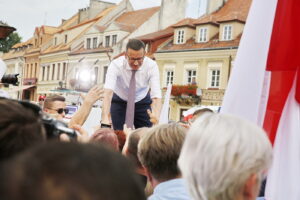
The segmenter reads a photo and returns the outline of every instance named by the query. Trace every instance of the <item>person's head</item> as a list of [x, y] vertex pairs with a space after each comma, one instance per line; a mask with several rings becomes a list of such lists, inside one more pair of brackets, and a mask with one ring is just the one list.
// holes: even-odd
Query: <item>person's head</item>
[[139, 69], [142, 65], [144, 60], [145, 52], [145, 45], [141, 40], [135, 39], [130, 39], [127, 44], [126, 47], [126, 53], [125, 55], [129, 65], [133, 70], [135, 70]]
[[119, 151], [122, 151], [123, 148], [126, 140], [126, 136], [123, 130], [114, 130], [114, 133], [117, 135], [119, 144]]
[[188, 121], [191, 123], [193, 123], [195, 121], [197, 121], [195, 120], [203, 115], [203, 114], [208, 113], [213, 113], [213, 111], [211, 109], [207, 108], [204, 108], [196, 110], [193, 114], [193, 117]]
[[111, 151], [104, 147], [99, 145], [73, 143], [49, 142], [51, 143], [34, 148], [12, 161], [4, 170], [4, 176], [0, 183], [5, 183], [1, 190], [2, 199], [21, 200], [21, 199], [40, 200], [55, 200], [59, 199], [70, 200], [79, 200], [83, 199], [88, 200], [100, 199], [111, 200], [141, 200], [145, 199], [143, 188], [140, 186], [140, 182], [129, 162], [122, 156], [119, 153]]
[[127, 157], [132, 160], [137, 168], [141, 169], [143, 168], [141, 163], [138, 158], [138, 144], [140, 140], [140, 139], [145, 132], [148, 131], [149, 128], [143, 127], [145, 128], [140, 128], [133, 131], [132, 131], [127, 139], [128, 141], [127, 149], [125, 149], [124, 153], [126, 157]]
[[45, 131], [41, 120], [33, 111], [28, 108], [26, 108], [18, 102], [13, 100], [5, 99], [1, 98], [0, 101], [0, 156], [0, 161], [4, 161], [13, 157], [17, 154], [21, 152], [30, 147], [43, 142], [46, 140]]
[[187, 181], [190, 193], [195, 200], [234, 200], [241, 199], [254, 200], [258, 193], [260, 184], [263, 179], [264, 172], [268, 169], [272, 159], [272, 147], [265, 133], [262, 129], [251, 123], [240, 118], [233, 116], [221, 114], [208, 114], [203, 116], [194, 122], [188, 132], [179, 160], [179, 165], [183, 176]]
[[103, 144], [112, 149], [116, 151], [119, 151], [119, 143], [117, 135], [116, 135], [112, 129], [106, 128], [101, 128], [97, 130], [96, 130], [92, 137], [91, 136], [90, 142], [95, 143], [99, 143]]
[[142, 164], [146, 169], [147, 175], [151, 183], [155, 188], [155, 182], [160, 183], [172, 179], [180, 177], [181, 174], [177, 165], [177, 161], [180, 154], [181, 148], [183, 144], [186, 133], [186, 129], [179, 125], [175, 123], [171, 124], [164, 124], [155, 126], [149, 129], [142, 137], [138, 145], [138, 156]]
[[57, 116], [58, 119], [61, 119], [65, 117], [65, 113], [66, 115], [68, 112], [68, 110], [66, 108], [65, 98], [63, 96], [57, 95], [52, 96], [46, 97], [43, 107], [44, 112], [48, 113], [49, 114], [54, 114], [52, 115]]

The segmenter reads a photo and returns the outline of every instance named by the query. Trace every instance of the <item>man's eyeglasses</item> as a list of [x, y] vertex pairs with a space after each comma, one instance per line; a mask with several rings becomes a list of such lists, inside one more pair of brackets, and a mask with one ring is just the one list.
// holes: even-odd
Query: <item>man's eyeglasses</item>
[[143, 57], [135, 58], [130, 57], [127, 55], [128, 60], [132, 62], [138, 61], [139, 62], [143, 61], [144, 57], [143, 55]]
[[[67, 109], [60, 108], [54, 111], [57, 111], [58, 114], [62, 114], [64, 111], [66, 115], [67, 113], [68, 115], [69, 109], [65, 108]], [[54, 109], [53, 108], [53, 110], [54, 110]]]

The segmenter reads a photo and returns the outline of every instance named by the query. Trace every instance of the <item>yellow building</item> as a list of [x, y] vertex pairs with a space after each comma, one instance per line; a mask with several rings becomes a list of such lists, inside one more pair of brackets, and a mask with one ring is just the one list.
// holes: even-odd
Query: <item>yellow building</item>
[[[182, 112], [196, 105], [213, 106], [221, 106], [222, 101], [236, 54], [250, 5], [252, 0], [228, 0], [224, 6], [215, 12], [196, 19], [185, 19], [172, 26], [174, 31], [172, 37], [161, 45], [155, 54], [155, 57], [160, 69], [162, 87], [166, 87], [169, 82], [175, 85], [198, 85], [197, 95], [191, 96], [184, 93], [174, 97], [170, 104], [170, 119], [177, 121], [182, 118]], [[202, 99], [200, 103], [198, 98]]]
[[30, 39], [28, 41], [19, 43], [14, 45], [10, 50], [8, 53], [3, 54], [2, 58], [3, 60], [6, 64], [7, 65], [6, 74], [19, 74], [18, 78], [19, 80], [19, 86], [15, 86], [11, 85], [10, 84], [8, 88], [4, 88], [9, 94], [11, 98], [18, 99], [22, 99], [23, 94], [24, 96], [24, 91], [30, 87], [26, 86], [23, 86], [23, 81], [26, 75], [26, 72], [24, 71], [25, 61], [24, 56], [26, 52], [33, 45], [33, 41], [34, 40]]

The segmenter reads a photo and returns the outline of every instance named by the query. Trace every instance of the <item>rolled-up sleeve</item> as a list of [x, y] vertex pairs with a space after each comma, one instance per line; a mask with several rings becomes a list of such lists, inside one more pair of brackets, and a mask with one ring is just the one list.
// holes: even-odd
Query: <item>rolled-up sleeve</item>
[[157, 64], [155, 63], [150, 69], [149, 74], [150, 72], [150, 86], [151, 90], [150, 94], [151, 98], [162, 98], [160, 84], [160, 79], [159, 70]]
[[105, 81], [104, 88], [107, 89], [115, 90], [116, 83], [118, 75], [118, 69], [115, 62], [113, 61], [112, 61], [109, 66], [107, 71]]

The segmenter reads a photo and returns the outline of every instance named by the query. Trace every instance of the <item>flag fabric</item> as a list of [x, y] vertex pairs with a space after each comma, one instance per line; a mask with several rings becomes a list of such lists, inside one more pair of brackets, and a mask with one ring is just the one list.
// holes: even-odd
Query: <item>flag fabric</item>
[[300, 177], [300, 110], [299, 106], [300, 100], [300, 37], [300, 18], [298, 13], [300, 10], [300, 0], [253, 0], [249, 13], [240, 44], [230, 80], [225, 95], [221, 111], [223, 113], [229, 113], [241, 116], [257, 124], [265, 129], [271, 141], [274, 145], [274, 161], [268, 176], [266, 190], [266, 200], [281, 200], [286, 199], [293, 200], [300, 199], [300, 191], [298, 188]]
[[172, 88], [172, 84], [168, 84], [167, 89], [164, 100], [164, 104], [163, 104], [160, 116], [159, 123], [160, 124], [167, 124], [169, 121], [169, 105], [171, 92]]

